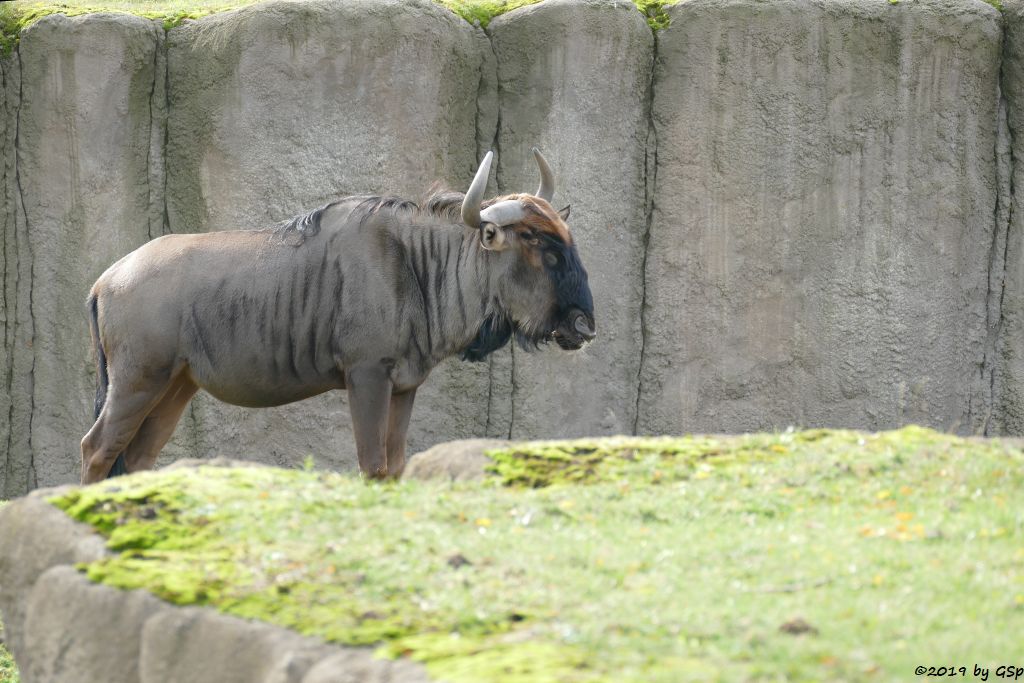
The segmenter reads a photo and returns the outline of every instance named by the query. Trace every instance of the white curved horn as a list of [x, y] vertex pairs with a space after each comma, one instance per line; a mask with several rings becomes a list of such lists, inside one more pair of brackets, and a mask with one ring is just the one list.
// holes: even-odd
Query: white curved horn
[[541, 179], [541, 184], [535, 195], [549, 202], [553, 199], [555, 188], [555, 180], [553, 172], [538, 148], [534, 147], [532, 150], [539, 168]]
[[491, 223], [500, 226], [504, 226], [516, 223], [522, 220], [526, 216], [526, 212], [520, 201], [516, 200], [505, 200], [490, 206], [482, 211], [479, 215], [481, 223]]
[[493, 153], [489, 150], [481, 162], [476, 174], [464, 198], [461, 211], [463, 221], [468, 227], [479, 228], [481, 221], [480, 207], [489, 175]]

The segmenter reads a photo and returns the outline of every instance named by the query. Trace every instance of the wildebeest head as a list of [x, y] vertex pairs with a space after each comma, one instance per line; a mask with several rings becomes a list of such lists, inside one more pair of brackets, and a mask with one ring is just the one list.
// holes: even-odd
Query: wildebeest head
[[482, 198], [491, 165], [492, 153], [487, 153], [463, 201], [462, 216], [465, 223], [478, 231], [481, 246], [490, 252], [492, 291], [498, 291], [496, 318], [489, 321], [492, 334], [506, 339], [512, 332], [527, 349], [553, 339], [564, 350], [577, 350], [596, 336], [592, 297], [586, 273], [566, 222], [570, 207], [555, 212], [550, 203], [554, 193], [554, 175], [539, 150], [533, 148], [541, 177], [541, 184], [535, 195], [514, 194], [483, 203]]

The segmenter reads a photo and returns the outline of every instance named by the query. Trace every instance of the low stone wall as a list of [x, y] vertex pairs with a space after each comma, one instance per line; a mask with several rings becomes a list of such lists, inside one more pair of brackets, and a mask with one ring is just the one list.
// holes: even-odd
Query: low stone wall
[[371, 648], [341, 648], [282, 628], [228, 616], [210, 609], [178, 607], [162, 601], [142, 590], [124, 591], [93, 583], [71, 565], [101, 559], [105, 552], [103, 540], [88, 527], [75, 522], [43, 500], [55, 490], [42, 490], [0, 508], [0, 607], [8, 646], [18, 665], [24, 683], [80, 683], [87, 680], [108, 683], [334, 683], [341, 681], [388, 683], [425, 683], [429, 680], [423, 667], [408, 661], [390, 661], [374, 658]]
[[[582, 352], [504, 350], [482, 365], [450, 361], [436, 370], [419, 395], [409, 438], [412, 452], [455, 437], [536, 438], [592, 434], [773, 429], [793, 425], [883, 428], [914, 422], [964, 433], [1024, 433], [1019, 337], [1021, 262], [1012, 132], [1020, 115], [1019, 5], [1011, 1], [1003, 14], [979, 0], [690, 1], [668, 8], [673, 24], [655, 36], [630, 1], [551, 0], [502, 15], [483, 31], [428, 0], [265, 2], [165, 31], [157, 22], [116, 14], [44, 18], [24, 31], [16, 53], [0, 58], [0, 218], [4, 231], [2, 310], [5, 392], [0, 392], [0, 497], [78, 479], [79, 441], [92, 421], [94, 371], [83, 304], [90, 283], [114, 260], [158, 234], [267, 226], [348, 192], [421, 195], [434, 180], [464, 189], [485, 150], [497, 152], [493, 192], [532, 191], [537, 180], [528, 149], [539, 144], [558, 173], [557, 206], [571, 204], [574, 228], [595, 296], [599, 338]], [[224, 455], [292, 466], [310, 455], [334, 470], [356, 466], [345, 397], [333, 394], [282, 409], [238, 410], [200, 395], [186, 415], [163, 458]]]

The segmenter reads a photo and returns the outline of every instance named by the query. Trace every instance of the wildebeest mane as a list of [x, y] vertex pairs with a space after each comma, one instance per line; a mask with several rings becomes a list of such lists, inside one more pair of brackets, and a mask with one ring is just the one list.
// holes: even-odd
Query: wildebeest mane
[[[461, 225], [461, 209], [465, 194], [449, 190], [435, 183], [428, 191], [421, 205], [414, 201], [395, 196], [385, 195], [355, 195], [334, 200], [311, 211], [281, 222], [269, 229], [292, 246], [298, 246], [320, 232], [323, 214], [331, 207], [344, 202], [357, 200], [351, 214], [361, 225], [373, 217], [405, 217], [421, 214], [442, 219]], [[490, 205], [494, 200], [483, 202], [483, 207]]]
[[428, 193], [424, 203], [424, 209], [428, 214], [462, 224], [461, 209], [465, 195], [460, 192], [448, 190], [436, 185]]
[[316, 235], [320, 232], [322, 216], [327, 209], [338, 202], [330, 202], [307, 213], [299, 215], [287, 220], [283, 221], [270, 229], [274, 234], [278, 236], [285, 242], [294, 246], [299, 246], [307, 239]]
[[428, 192], [422, 204], [406, 199], [394, 196], [365, 196], [348, 198], [361, 200], [352, 210], [352, 215], [362, 223], [372, 217], [408, 217], [418, 214], [439, 218], [461, 224], [461, 207], [464, 195], [461, 193], [444, 189], [435, 184]]

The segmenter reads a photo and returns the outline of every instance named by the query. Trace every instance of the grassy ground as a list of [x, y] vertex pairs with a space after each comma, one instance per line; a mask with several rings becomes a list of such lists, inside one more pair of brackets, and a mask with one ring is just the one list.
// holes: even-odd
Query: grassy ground
[[[0, 3], [0, 49], [8, 53], [16, 43], [18, 35], [23, 28], [40, 18], [49, 14], [62, 13], [70, 16], [103, 11], [122, 12], [161, 20], [166, 28], [171, 28], [186, 19], [198, 19], [211, 14], [253, 4], [260, 0], [15, 0]], [[455, 12], [471, 23], [478, 21], [485, 27], [496, 16], [523, 6], [536, 3], [541, 0], [433, 0]], [[663, 8], [679, 0], [633, 0], [653, 28], [658, 29], [668, 26], [668, 16]]]
[[494, 453], [494, 473], [488, 483], [368, 485], [345, 475], [263, 468], [182, 470], [139, 475], [81, 490], [53, 503], [104, 532], [119, 556], [82, 567], [94, 580], [126, 588], [143, 587], [174, 603], [210, 605], [228, 613], [267, 620], [340, 643], [378, 645], [381, 656], [411, 656], [444, 680], [521, 682], [743, 680], [912, 680], [916, 666], [993, 666], [1019, 661], [1024, 621], [1024, 454], [1007, 443], [962, 440], [915, 428], [880, 434], [821, 431], [727, 438], [588, 441]]

